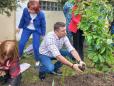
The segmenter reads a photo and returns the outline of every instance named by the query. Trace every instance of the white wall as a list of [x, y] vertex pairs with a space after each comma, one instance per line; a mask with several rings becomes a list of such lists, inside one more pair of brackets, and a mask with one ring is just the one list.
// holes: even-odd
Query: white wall
[[9, 17], [8, 17], [5, 15], [0, 15], [0, 41], [6, 40], [10, 40], [15, 39], [15, 12], [12, 12], [12, 15]]
[[53, 26], [55, 23], [56, 22], [65, 22], [65, 18], [63, 12], [61, 11], [45, 11], [46, 21], [47, 25], [46, 23], [46, 32], [52, 31], [53, 30]]

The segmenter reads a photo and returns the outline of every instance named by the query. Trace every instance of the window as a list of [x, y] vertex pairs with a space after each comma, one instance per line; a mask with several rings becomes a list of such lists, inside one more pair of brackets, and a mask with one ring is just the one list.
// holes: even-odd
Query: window
[[40, 1], [41, 8], [44, 10], [51, 11], [62, 11], [62, 7], [61, 7], [60, 3], [56, 2], [44, 1]]

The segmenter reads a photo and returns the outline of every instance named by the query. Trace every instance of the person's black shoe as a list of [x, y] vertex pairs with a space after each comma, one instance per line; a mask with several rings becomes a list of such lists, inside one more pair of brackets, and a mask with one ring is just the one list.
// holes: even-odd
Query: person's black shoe
[[44, 80], [46, 76], [46, 73], [42, 72], [39, 72], [39, 78], [40, 80]]
[[59, 70], [55, 71], [54, 71], [49, 74], [59, 75], [57, 76], [62, 76], [62, 72]]

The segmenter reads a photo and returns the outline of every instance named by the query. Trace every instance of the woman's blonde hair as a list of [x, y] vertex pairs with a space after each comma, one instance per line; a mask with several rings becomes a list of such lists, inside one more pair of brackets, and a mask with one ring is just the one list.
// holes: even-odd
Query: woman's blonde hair
[[17, 42], [14, 40], [5, 40], [7, 41], [3, 41], [0, 45], [0, 64], [5, 64], [6, 61], [9, 60], [11, 61], [19, 57], [18, 54]]

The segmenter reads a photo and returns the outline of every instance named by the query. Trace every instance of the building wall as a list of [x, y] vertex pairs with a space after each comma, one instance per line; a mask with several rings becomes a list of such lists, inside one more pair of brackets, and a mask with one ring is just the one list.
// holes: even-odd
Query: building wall
[[15, 13], [13, 12], [12, 11], [12, 16], [8, 17], [5, 15], [0, 15], [0, 41], [6, 40], [10, 40], [15, 39], [15, 15], [14, 17]]
[[55, 22], [62, 21], [60, 22], [65, 22], [65, 18], [63, 12], [61, 11], [45, 11], [46, 19], [46, 24], [47, 22], [46, 27], [47, 30], [46, 31], [48, 32], [53, 30], [53, 26]]

